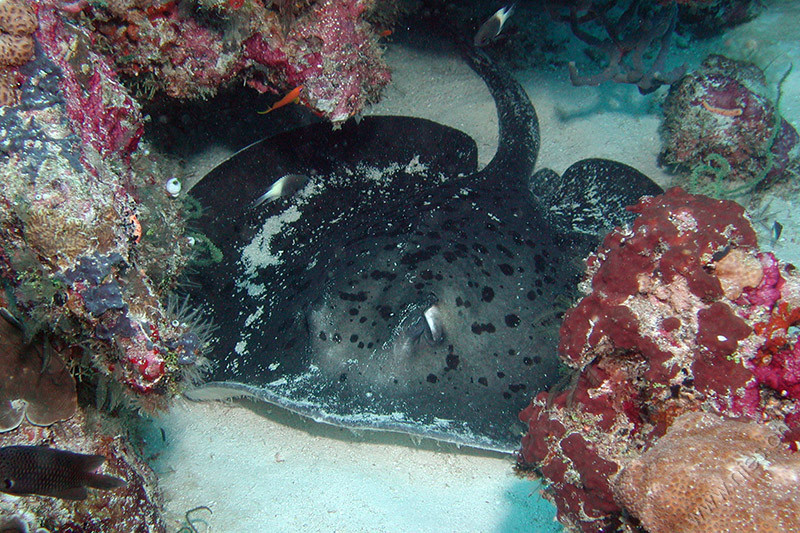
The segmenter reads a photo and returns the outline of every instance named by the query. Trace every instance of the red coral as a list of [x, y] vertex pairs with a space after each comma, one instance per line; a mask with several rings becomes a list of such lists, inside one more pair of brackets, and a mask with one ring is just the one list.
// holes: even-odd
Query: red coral
[[789, 304], [784, 301], [774, 308], [772, 313], [767, 321], [756, 323], [755, 331], [766, 339], [751, 362], [751, 369], [759, 384], [766, 386], [776, 391], [783, 397], [795, 400], [800, 400], [800, 340], [796, 334], [790, 334], [789, 329], [800, 324], [800, 307], [790, 308]]
[[[609, 493], [608, 477], [618, 470], [621, 458], [634, 457], [666, 433], [673, 421], [685, 412], [706, 410], [730, 416], [746, 415], [760, 420], [781, 419], [792, 427], [800, 422], [800, 338], [793, 326], [800, 324], [800, 302], [790, 303], [784, 299], [800, 295], [800, 276], [782, 267], [771, 254], [757, 253], [756, 237], [740, 205], [672, 189], [660, 196], [644, 199], [630, 209], [640, 215], [629, 230], [614, 230], [587, 262], [592, 291], [564, 315], [559, 350], [562, 359], [579, 372], [568, 391], [541, 393], [519, 417], [530, 426], [519, 455], [521, 463], [538, 467], [551, 483], [550, 493], [558, 507], [560, 521], [584, 531], [606, 531], [618, 525], [620, 510]], [[715, 268], [731, 251], [752, 268], [761, 268], [758, 287], [745, 289], [733, 302], [726, 296]], [[731, 272], [720, 267], [720, 277]]]
[[[40, 28], [38, 36], [47, 53], [48, 57], [57, 62], [62, 71], [60, 83], [65, 98], [66, 108], [74, 129], [84, 143], [92, 147], [103, 157], [118, 155], [127, 156], [135, 150], [143, 133], [143, 119], [137, 102], [127, 93], [118, 80], [115, 72], [103, 57], [89, 50], [89, 38], [79, 31], [67, 28], [56, 13], [54, 5], [42, 4], [38, 12]], [[64, 49], [73, 51], [68, 54], [63, 53]]]

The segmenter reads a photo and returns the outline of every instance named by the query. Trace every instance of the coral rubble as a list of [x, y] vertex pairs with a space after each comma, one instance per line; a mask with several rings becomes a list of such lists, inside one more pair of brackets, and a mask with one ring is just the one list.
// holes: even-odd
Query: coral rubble
[[612, 482], [621, 467], [663, 436], [677, 417], [686, 412], [699, 411], [778, 424], [787, 442], [798, 440], [794, 434], [800, 425], [800, 336], [795, 326], [800, 323], [800, 278], [793, 266], [780, 263], [771, 254], [758, 251], [755, 235], [740, 205], [672, 189], [663, 195], [644, 199], [631, 209], [639, 215], [631, 228], [613, 230], [587, 262], [586, 296], [564, 316], [559, 349], [562, 360], [576, 371], [569, 389], [539, 394], [519, 417], [530, 426], [520, 454], [521, 464], [536, 466], [551, 483], [551, 494], [558, 507], [561, 521], [583, 531], [600, 531], [621, 525], [622, 509], [613, 497]]
[[764, 75], [756, 66], [735, 61], [719, 55], [710, 55], [700, 67], [672, 86], [664, 105], [665, 120], [663, 130], [664, 144], [661, 157], [667, 164], [676, 164], [690, 174], [689, 186], [693, 192], [700, 192], [718, 197], [738, 197], [759, 185], [765, 185], [779, 180], [788, 168], [800, 165], [800, 138], [794, 128], [783, 118], [769, 97]]
[[340, 122], [360, 113], [368, 103], [376, 101], [391, 77], [382, 59], [378, 36], [365, 17], [375, 6], [372, 0], [321, 0], [316, 2], [286, 3], [281, 7], [275, 3], [206, 1], [198, 4], [173, 0], [152, 5], [148, 2], [120, 2], [86, 3], [75, 20], [114, 64], [116, 69], [134, 89], [137, 96], [151, 99], [158, 90], [174, 98], [192, 99], [213, 96], [221, 85], [243, 81], [259, 91], [284, 92], [302, 85], [301, 102], [333, 122]]

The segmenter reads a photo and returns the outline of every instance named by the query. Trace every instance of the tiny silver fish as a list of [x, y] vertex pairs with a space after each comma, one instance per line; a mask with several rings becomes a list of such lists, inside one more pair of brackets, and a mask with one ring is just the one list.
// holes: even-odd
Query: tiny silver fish
[[265, 202], [271, 202], [283, 197], [290, 196], [301, 189], [309, 178], [307, 176], [298, 174], [287, 174], [282, 177], [273, 183], [269, 189], [262, 195], [252, 202], [251, 207], [255, 208]]
[[509, 7], [504, 7], [500, 9], [484, 22], [475, 35], [473, 43], [477, 47], [482, 47], [486, 45], [500, 34], [506, 21], [512, 15], [516, 2]]
[[15, 495], [29, 495], [36, 494], [72, 500], [81, 500], [87, 497], [87, 487], [108, 490], [124, 486], [126, 482], [119, 478], [93, 472], [104, 462], [105, 457], [101, 455], [88, 455], [42, 446], [27, 446], [19, 445], [0, 448], [0, 491]]
[[772, 240], [773, 246], [779, 240], [782, 234], [783, 228], [782, 224], [776, 220], [773, 225], [772, 230]]

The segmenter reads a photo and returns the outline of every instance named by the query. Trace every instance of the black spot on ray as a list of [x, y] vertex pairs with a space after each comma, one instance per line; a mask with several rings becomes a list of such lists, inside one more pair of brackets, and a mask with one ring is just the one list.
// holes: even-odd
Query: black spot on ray
[[357, 293], [353, 294], [342, 292], [339, 293], [339, 296], [342, 300], [354, 302], [363, 302], [367, 300], [367, 295], [364, 291]]
[[479, 335], [486, 333], [495, 333], [497, 328], [491, 323], [481, 324], [474, 322], [471, 326], [471, 330], [474, 334]]
[[482, 289], [481, 294], [481, 300], [487, 303], [490, 303], [494, 298], [494, 292], [492, 288], [487, 286]]

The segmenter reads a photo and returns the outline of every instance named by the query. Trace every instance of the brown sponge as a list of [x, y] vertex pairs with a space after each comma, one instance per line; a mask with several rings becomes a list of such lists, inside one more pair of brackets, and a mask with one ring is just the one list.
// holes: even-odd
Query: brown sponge
[[34, 43], [33, 34], [36, 30], [38, 25], [36, 14], [31, 4], [26, 0], [0, 0], [0, 105], [15, 105], [18, 101], [18, 78], [15, 68], [27, 62], [34, 56]]

